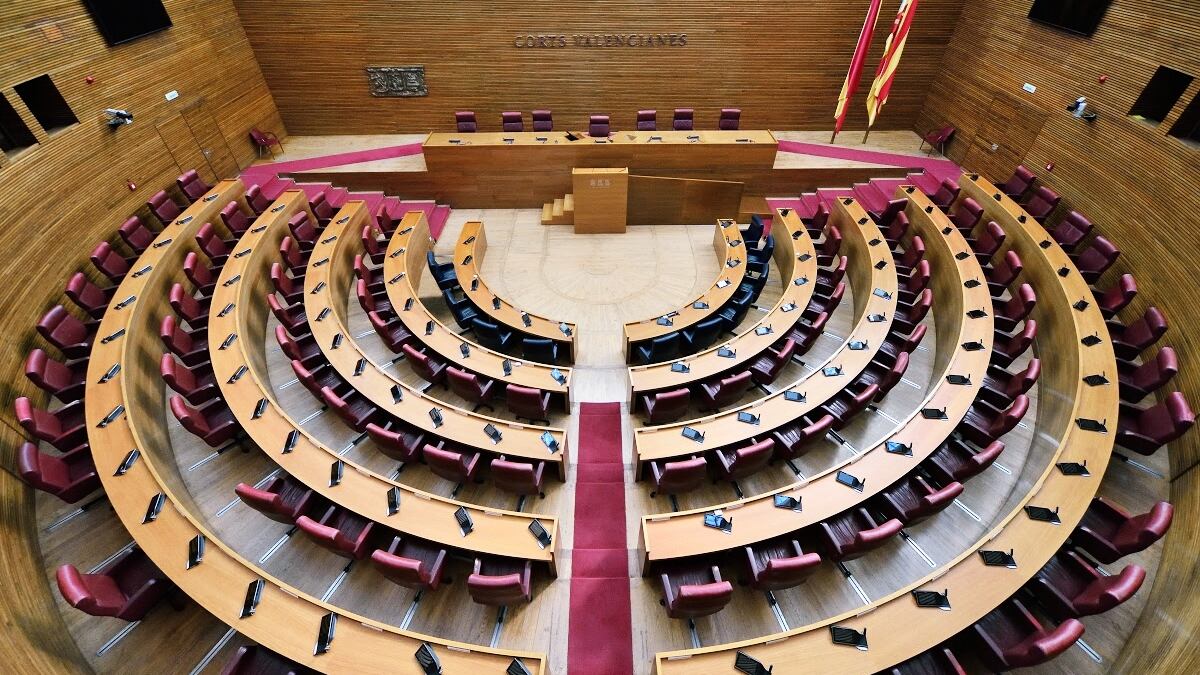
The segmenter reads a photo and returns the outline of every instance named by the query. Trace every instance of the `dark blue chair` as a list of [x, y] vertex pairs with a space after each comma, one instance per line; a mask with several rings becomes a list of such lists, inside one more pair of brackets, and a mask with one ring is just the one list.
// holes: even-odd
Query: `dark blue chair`
[[507, 351], [513, 346], [516, 336], [512, 330], [503, 330], [495, 323], [487, 321], [477, 316], [471, 320], [471, 326], [477, 341], [481, 344], [496, 351]]
[[426, 256], [429, 269], [438, 287], [443, 290], [451, 289], [459, 286], [453, 263], [437, 263], [433, 252], [429, 251]]
[[680, 354], [680, 332], [673, 332], [655, 338], [648, 342], [639, 343], [636, 347], [636, 351], [641, 363], [645, 364], [662, 362], [678, 358]]

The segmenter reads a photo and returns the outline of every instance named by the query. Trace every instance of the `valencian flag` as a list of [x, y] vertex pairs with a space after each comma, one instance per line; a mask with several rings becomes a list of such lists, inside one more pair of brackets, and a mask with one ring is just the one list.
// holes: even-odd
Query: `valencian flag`
[[890, 34], [885, 44], [884, 54], [877, 69], [875, 79], [867, 95], [868, 132], [882, 106], [886, 103], [914, 16], [918, 0], [902, 0]]
[[871, 4], [857, 43], [849, 70], [841, 91], [835, 114], [835, 127], [831, 144], [841, 129], [846, 117], [850, 100], [857, 88], [883, 0], [871, 0]]

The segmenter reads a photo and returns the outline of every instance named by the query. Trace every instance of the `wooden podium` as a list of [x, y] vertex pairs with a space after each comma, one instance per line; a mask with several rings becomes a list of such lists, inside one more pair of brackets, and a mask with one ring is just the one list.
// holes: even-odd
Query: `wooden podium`
[[630, 175], [627, 168], [576, 168], [572, 170], [574, 231], [578, 233], [623, 233], [628, 225], [691, 225], [719, 219], [737, 219], [744, 185], [740, 182], [636, 175]]
[[572, 173], [572, 184], [574, 199], [574, 233], [622, 233], [626, 232], [629, 176], [628, 168], [573, 168]]

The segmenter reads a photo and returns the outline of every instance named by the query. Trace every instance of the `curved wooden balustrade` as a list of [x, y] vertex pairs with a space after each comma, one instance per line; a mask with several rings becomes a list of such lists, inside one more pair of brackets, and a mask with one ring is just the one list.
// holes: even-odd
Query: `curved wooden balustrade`
[[[501, 383], [507, 383], [549, 391], [566, 412], [570, 412], [570, 386], [572, 369], [515, 358], [496, 352], [466, 338], [436, 319], [420, 300], [419, 290], [426, 264], [426, 253], [432, 249], [433, 241], [429, 235], [428, 221], [423, 211], [411, 211], [403, 217], [389, 243], [382, 271], [388, 297], [395, 312], [409, 332], [418, 337], [421, 342], [448, 362]], [[464, 358], [460, 350], [462, 344], [469, 346], [469, 356]], [[561, 373], [565, 381], [561, 383], [552, 376], [555, 369]], [[505, 374], [504, 361], [509, 363], [511, 373]], [[481, 225], [477, 237], [484, 236]], [[432, 323], [432, 332], [426, 329]]]
[[[1113, 435], [1083, 430], [1075, 420], [1084, 418], [1102, 420], [1115, 427], [1119, 396], [1115, 383], [1092, 387], [1081, 380], [1088, 374], [1115, 372], [1115, 356], [1107, 338], [1089, 346], [1081, 340], [1090, 335], [1107, 336], [1105, 321], [1091, 299], [1091, 291], [1065, 253], [1032, 218], [986, 180], [973, 174], [962, 176], [960, 201], [969, 196], [985, 207], [986, 219], [995, 220], [1007, 233], [1006, 247], [1017, 251], [1026, 265], [1022, 279], [1034, 285], [1040, 299], [1033, 315], [1039, 326], [1037, 352], [1056, 356], [1043, 360], [1042, 390], [1037, 425], [1039, 432], [1062, 438], [1049, 463], [1029, 492], [1000, 523], [946, 566], [864, 608], [782, 633], [704, 649], [666, 652], [656, 655], [655, 673], [709, 673], [729, 669], [738, 649], [767, 664], [818, 663], [828, 672], [874, 672], [924, 652], [970, 626], [1014, 594], [1056, 553], [1081, 519], [1102, 479], [1113, 449]], [[834, 625], [867, 632], [868, 650], [833, 644], [827, 628]], [[949, 592], [950, 611], [918, 608], [910, 592], [922, 588]], [[985, 566], [978, 551], [1012, 551], [1017, 567]], [[1026, 505], [1058, 509], [1059, 525], [1034, 520], [1022, 512]], [[1068, 475], [1054, 468], [1057, 462], [1086, 463], [1090, 476]], [[898, 188], [897, 197], [916, 196]], [[1088, 306], [1074, 306], [1081, 299], [1088, 299]]]
[[[786, 216], [778, 212], [771, 225], [775, 246], [772, 257], [784, 291], [773, 308], [751, 327], [736, 337], [705, 350], [671, 362], [630, 367], [628, 371], [631, 385], [630, 401], [635, 402], [638, 395], [655, 391], [696, 385], [723, 372], [738, 370], [738, 366], [748, 366], [790, 329], [813, 296], [817, 272], [816, 250], [810, 236], [796, 211], [789, 211]], [[734, 358], [720, 357], [717, 352], [724, 346], [735, 351]], [[673, 371], [671, 365], [676, 363], [686, 364], [690, 370], [685, 373]], [[760, 335], [757, 331], [762, 327], [770, 328], [771, 332]], [[799, 286], [795, 282], [801, 279], [807, 280]]]
[[[223, 543], [205, 526], [174, 464], [163, 402], [165, 388], [157, 367], [162, 350], [157, 331], [159, 320], [171, 310], [165, 298], [180, 272], [185, 254], [198, 249], [193, 237], [203, 222], [219, 223], [218, 210], [232, 200], [243, 201], [244, 186], [239, 180], [222, 181], [161, 232], [120, 285], [100, 325], [89, 366], [85, 411], [92, 454], [112, 507], [139, 546], [180, 589], [217, 618], [257, 643], [307, 666], [328, 672], [420, 672], [413, 655], [423, 642], [435, 645], [447, 669], [499, 673], [516, 657], [534, 672], [545, 672], [543, 655], [488, 649], [403, 631], [330, 606], [267, 574]], [[315, 657], [314, 648], [322, 618], [331, 613], [341, 618], [330, 651]], [[260, 602], [252, 616], [240, 617], [247, 586], [260, 580], [264, 583]], [[200, 535], [207, 541], [203, 561], [187, 570], [189, 544]], [[147, 520], [148, 506], [158, 497], [164, 502], [156, 517]], [[118, 472], [132, 449], [141, 454], [123, 473]], [[116, 364], [122, 366], [117, 374], [101, 381], [105, 374]]]
[[[966, 317], [966, 310], [990, 307], [991, 301], [986, 282], [967, 289], [967, 280], [983, 280], [982, 268], [973, 254], [960, 258], [961, 252], [972, 253], [968, 243], [940, 210], [925, 211], [928, 200], [922, 195], [911, 198], [908, 210], [913, 232], [928, 242], [927, 257], [935, 272], [933, 280], [937, 347], [934, 369], [938, 384], [929, 390], [924, 401], [879, 445], [803, 481], [755, 497], [689, 511], [643, 516], [642, 525], [643, 572], [664, 561], [693, 556], [710, 554], [763, 541], [794, 532], [862, 504], [908, 474], [944, 442], [969, 410], [986, 374], [994, 336], [994, 323], [990, 314], [977, 320]], [[737, 523], [729, 535], [703, 526], [704, 514], [720, 508]], [[838, 483], [835, 476], [840, 469], [866, 481], [861, 493]], [[774, 497], [778, 494], [801, 500], [801, 513], [774, 507]], [[925, 419], [918, 411], [923, 408], [945, 408], [946, 420]], [[911, 455], [887, 452], [889, 440], [908, 446]], [[965, 385], [950, 384], [944, 377], [950, 374], [965, 375], [971, 380]], [[968, 352], [960, 344], [976, 340], [985, 348]]]
[[[268, 311], [262, 298], [271, 290], [269, 275], [270, 264], [278, 261], [278, 242], [287, 232], [286, 209], [260, 225], [243, 236], [234, 255], [223, 267], [211, 306], [220, 309], [232, 304], [234, 308], [221, 317], [219, 310], [210, 317], [209, 339], [213, 368], [224, 397], [249, 437], [285, 471], [330, 501], [386, 527], [459, 550], [545, 562], [553, 574], [556, 568], [557, 541], [543, 549], [526, 529], [535, 518], [555, 537], [558, 533], [555, 517], [485, 508], [431, 494], [388, 479], [346, 459], [308, 433], [277, 404], [266, 369], [264, 346]], [[324, 276], [328, 283], [321, 294], [305, 293], [327, 307], [331, 302], [335, 308], [323, 322], [309, 321], [312, 329], [328, 324], [331, 332], [346, 334], [344, 326], [334, 326], [336, 307], [346, 305], [331, 300], [346, 289], [350, 265], [337, 271], [345, 277], [339, 285], [330, 279], [332, 262], [312, 267], [331, 251], [325, 250], [310, 256], [306, 292], [320, 282], [311, 277]], [[388, 405], [388, 409], [403, 419], [428, 420], [428, 400], [421, 404], [419, 393], [409, 389], [403, 401], [410, 405]], [[345, 216], [345, 227], [366, 217], [365, 202], [348, 202], [321, 236], [332, 245], [330, 229]], [[466, 508], [475, 522], [474, 532], [463, 538], [453, 513], [459, 508]], [[338, 486], [329, 486], [330, 466], [337, 461], [346, 462], [342, 480]], [[388, 491], [400, 488], [400, 511], [388, 516]], [[345, 378], [360, 387], [370, 370], [387, 379], [381, 372], [366, 368], [362, 376]], [[356, 350], [348, 334], [342, 346], [331, 353]], [[299, 432], [292, 451], [283, 451], [291, 432]], [[255, 418], [256, 407], [265, 397], [270, 404]], [[249, 368], [239, 379], [230, 381], [243, 365]], [[222, 344], [234, 333], [239, 337], [223, 350]], [[321, 335], [322, 344], [328, 344], [330, 337]]]
[[[454, 258], [455, 271], [463, 292], [481, 313], [488, 316], [500, 326], [507, 326], [522, 334], [553, 340], [559, 347], [560, 353], [565, 354], [567, 361], [573, 361], [576, 332], [575, 324], [558, 320], [524, 311], [493, 292], [487, 285], [481, 272], [487, 246], [483, 224], [477, 220], [464, 224], [455, 247]], [[529, 325], [525, 325], [525, 317], [529, 318]]]
[[[666, 425], [643, 427], [635, 431], [635, 453], [640, 473], [648, 461], [678, 459], [697, 453], [750, 441], [815, 410], [841, 391], [861, 373], [875, 356], [890, 330], [897, 306], [898, 279], [893, 257], [875, 223], [854, 199], [838, 200], [829, 221], [841, 229], [844, 237], [842, 247], [849, 260], [847, 274], [850, 278], [854, 299], [854, 327], [841, 348], [800, 382], [752, 403], [700, 418]], [[695, 442], [682, 437], [683, 427], [690, 427], [704, 433], [703, 442]], [[759, 415], [759, 424], [753, 425], [737, 421], [738, 411]], [[804, 394], [806, 400], [799, 402], [786, 400], [786, 391], [795, 391]], [[866, 348], [855, 350], [848, 348], [851, 341], [863, 341]], [[831, 376], [822, 374], [825, 367], [840, 368], [839, 374]], [[872, 315], [883, 315], [883, 320], [871, 321]]]
[[[736, 293], [746, 274], [746, 248], [736, 223], [730, 219], [722, 219], [716, 224], [714, 232], [714, 248], [720, 268], [717, 276], [710, 288], [698, 297], [669, 314], [670, 325], [659, 324], [660, 316], [624, 324], [624, 352], [627, 362], [633, 358], [633, 351], [639, 343], [650, 341], [657, 337], [688, 328], [716, 314]], [[701, 310], [695, 306], [702, 302], [708, 306]]]

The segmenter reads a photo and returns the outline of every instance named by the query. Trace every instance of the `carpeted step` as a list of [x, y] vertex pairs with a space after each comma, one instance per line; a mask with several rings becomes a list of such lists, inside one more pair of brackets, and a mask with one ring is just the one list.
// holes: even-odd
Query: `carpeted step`
[[800, 211], [802, 218], [811, 218], [816, 212], [821, 202], [819, 196], [815, 193], [805, 193], [800, 196], [804, 206]]
[[297, 187], [304, 190], [308, 199], [311, 201], [318, 195], [330, 189], [332, 185], [328, 183], [298, 183]]
[[260, 188], [264, 196], [273, 201], [277, 199], [284, 191], [295, 188], [296, 184], [293, 180], [280, 177], [276, 175], [271, 175], [264, 182], [260, 183]]
[[910, 181], [904, 178], [887, 178], [885, 179], [872, 179], [871, 184], [875, 186], [878, 191], [885, 196], [888, 200], [895, 199], [896, 191], [898, 187], [911, 184]]
[[817, 195], [822, 202], [832, 211], [834, 203], [845, 197], [855, 197], [852, 188], [821, 188], [817, 190]]
[[433, 239], [437, 240], [445, 227], [451, 211], [451, 207], [444, 205], [437, 205], [429, 218], [430, 222], [430, 232]]
[[852, 188], [852, 193], [862, 206], [869, 211], [880, 211], [887, 205], [887, 199], [873, 186], [868, 183], [855, 184]]
[[381, 192], [354, 192], [348, 194], [346, 201], [355, 200], [361, 200], [366, 202], [367, 209], [369, 214], [374, 215], [377, 211], [380, 204], [384, 202], [386, 196]]
[[346, 202], [350, 200], [350, 193], [348, 189], [339, 187], [331, 187], [326, 193], [326, 198], [331, 205], [336, 209], [341, 208]]
[[940, 181], [936, 177], [923, 172], [909, 173], [907, 177], [910, 182], [918, 187], [922, 192], [928, 195], [935, 194], [940, 186]]

